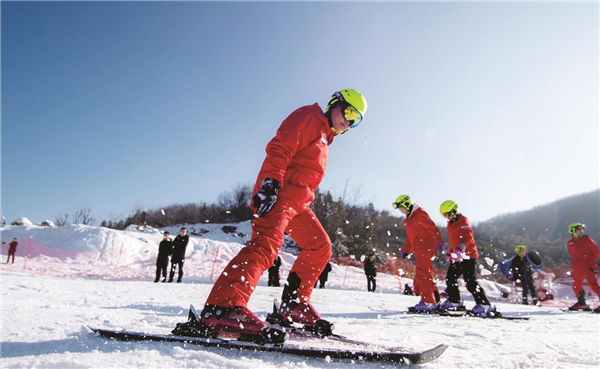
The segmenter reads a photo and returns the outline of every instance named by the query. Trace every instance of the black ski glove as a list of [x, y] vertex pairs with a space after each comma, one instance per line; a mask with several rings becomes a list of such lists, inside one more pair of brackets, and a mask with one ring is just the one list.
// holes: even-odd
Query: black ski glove
[[273, 207], [277, 200], [277, 196], [282, 185], [277, 180], [270, 178], [266, 178], [261, 181], [261, 187], [257, 194], [253, 195], [253, 205], [256, 209], [256, 216], [262, 217], [268, 213]]

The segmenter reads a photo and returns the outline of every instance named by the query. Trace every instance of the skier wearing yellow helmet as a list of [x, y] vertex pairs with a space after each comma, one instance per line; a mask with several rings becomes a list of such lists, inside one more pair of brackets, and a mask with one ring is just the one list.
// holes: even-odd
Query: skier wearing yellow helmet
[[476, 303], [475, 307], [470, 311], [474, 314], [479, 315], [492, 315], [496, 312], [491, 306], [490, 302], [484, 290], [478, 283], [476, 277], [476, 265], [478, 257], [478, 252], [471, 227], [468, 218], [460, 213], [457, 204], [451, 200], [443, 202], [440, 206], [440, 213], [448, 220], [448, 224], [447, 228], [449, 240], [449, 247], [446, 256], [446, 258], [450, 264], [447, 273], [446, 279], [448, 298], [439, 308], [443, 310], [466, 310], [461, 301], [458, 285], [458, 278], [461, 274], [466, 284], [467, 289], [472, 295]]
[[[585, 297], [585, 292], [583, 282], [587, 280], [588, 285], [596, 294], [600, 296], [600, 286], [595, 274], [598, 270], [597, 264], [600, 254], [597, 243], [587, 235], [583, 234], [586, 225], [580, 223], [573, 223], [569, 225], [568, 231], [572, 236], [568, 243], [568, 250], [572, 258], [572, 276], [574, 281], [573, 290], [578, 300], [569, 310], [580, 310], [589, 311], [590, 307], [586, 304]], [[593, 311], [600, 314], [600, 305]]]
[[328, 158], [328, 148], [336, 136], [358, 126], [362, 121], [367, 110], [367, 101], [361, 93], [353, 89], [344, 89], [334, 93], [324, 113], [318, 103], [301, 107], [293, 112], [283, 121], [275, 136], [266, 147], [266, 157], [257, 178], [251, 205], [255, 215], [252, 225], [252, 238], [246, 245], [230, 262], [216, 282], [208, 297], [199, 323], [191, 322], [193, 328], [214, 337], [224, 334], [231, 338], [244, 337], [263, 342], [280, 343], [286, 338], [284, 332], [275, 328], [270, 328], [247, 309], [247, 304], [261, 276], [273, 263], [284, 240], [284, 232], [288, 233], [302, 250], [291, 269], [283, 291], [281, 305], [266, 319], [270, 322], [288, 324], [294, 322], [310, 326], [324, 334], [330, 333], [333, 325], [322, 318], [310, 302], [313, 287], [331, 255], [331, 242], [325, 230], [309, 206], [315, 198], [314, 193], [324, 176]]
[[414, 254], [416, 261], [416, 266], [414, 280], [414, 285], [415, 293], [420, 295], [421, 301], [413, 307], [408, 308], [410, 312], [423, 313], [431, 313], [437, 308], [437, 304], [440, 300], [438, 291], [434, 281], [433, 268], [433, 261], [439, 251], [443, 250], [445, 246], [438, 228], [431, 219], [427, 212], [416, 203], [413, 203], [409, 195], [400, 195], [392, 205], [396, 209], [397, 209], [405, 215], [404, 226], [406, 233], [406, 240], [401, 252], [401, 258], [405, 260], [410, 253]]
[[520, 281], [522, 288], [522, 304], [528, 305], [528, 293], [530, 293], [533, 299], [533, 304], [536, 305], [538, 304], [536, 292], [533, 280], [533, 271], [526, 253], [526, 247], [523, 245], [519, 245], [515, 248], [516, 256], [512, 260], [510, 266], [512, 273], [513, 279], [515, 282]]

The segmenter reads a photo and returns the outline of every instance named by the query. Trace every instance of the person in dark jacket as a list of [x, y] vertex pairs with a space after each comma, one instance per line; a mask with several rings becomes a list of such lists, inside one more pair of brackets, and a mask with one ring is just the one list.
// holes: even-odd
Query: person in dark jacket
[[187, 234], [187, 229], [184, 227], [182, 227], [179, 234], [173, 242], [173, 252], [171, 260], [171, 267], [169, 281], [167, 282], [173, 282], [176, 267], [178, 266], [179, 270], [178, 278], [176, 283], [181, 283], [183, 275], [183, 264], [184, 266], [186, 248], [189, 241], [189, 237]]
[[414, 293], [412, 289], [408, 283], [406, 283], [405, 286], [405, 288], [403, 292], [404, 295], [408, 295], [413, 296], [414, 294]]
[[[319, 288], [323, 289], [328, 278], [328, 274], [332, 271], [332, 267], [330, 262], [328, 262], [321, 273], [318, 280], [319, 284]], [[317, 286], [317, 282], [315, 282], [315, 289]]]
[[169, 259], [173, 251], [173, 247], [172, 240], [168, 237], [170, 236], [169, 232], [165, 231], [163, 235], [163, 239], [159, 245], [159, 250], [156, 263], [156, 277], [153, 283], [157, 283], [159, 281], [161, 273], [162, 272], [163, 279], [162, 282], [166, 282], [167, 270]]
[[279, 255], [278, 255], [274, 261], [272, 266], [268, 269], [268, 286], [280, 287], [280, 283], [279, 276], [281, 264], [281, 259]]
[[533, 281], [533, 272], [526, 255], [526, 246], [520, 245], [515, 248], [517, 255], [512, 260], [511, 265], [513, 280], [516, 282], [520, 281], [523, 290], [522, 295], [522, 302], [524, 305], [528, 305], [528, 292], [530, 293], [533, 299], [533, 304], [537, 306], [537, 296]]
[[375, 254], [370, 253], [365, 261], [364, 270], [367, 278], [368, 286], [368, 292], [375, 292], [376, 288], [376, 280], [377, 270], [376, 266], [374, 262], [375, 258]]
[[12, 255], [12, 262], [14, 265], [15, 255], [17, 248], [18, 243], [16, 238], [13, 238], [13, 240], [9, 245], [8, 256], [6, 264], [7, 262], [8, 264], [11, 257]]

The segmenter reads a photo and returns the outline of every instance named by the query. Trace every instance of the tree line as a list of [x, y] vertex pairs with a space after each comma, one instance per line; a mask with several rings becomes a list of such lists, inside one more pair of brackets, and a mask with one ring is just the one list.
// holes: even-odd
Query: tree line
[[[333, 256], [350, 255], [357, 259], [373, 252], [381, 262], [397, 258], [406, 240], [406, 233], [403, 226], [403, 216], [394, 214], [386, 210], [377, 210], [372, 203], [364, 204], [357, 204], [356, 198], [348, 200], [345, 194], [336, 198], [330, 191], [316, 190], [315, 199], [311, 207], [332, 241]], [[580, 207], [590, 199], [576, 198], [574, 199], [562, 199], [555, 203], [539, 207], [528, 211], [500, 216], [489, 221], [473, 225], [473, 231], [480, 255], [480, 263], [487, 267], [484, 257], [490, 259], [496, 264], [515, 255], [514, 249], [518, 245], [526, 245], [529, 250], [536, 250], [542, 255], [545, 267], [553, 267], [570, 263], [571, 259], [566, 249], [566, 244], [569, 236], [562, 224], [555, 229], [544, 225], [561, 223], [552, 218], [548, 221], [549, 214], [562, 214], [565, 218], [574, 217]], [[238, 185], [232, 190], [221, 193], [215, 203], [199, 203], [177, 204], [150, 210], [136, 209], [124, 219], [117, 221], [103, 220], [102, 226], [118, 229], [124, 229], [131, 224], [141, 225], [145, 224], [158, 228], [183, 224], [214, 223], [233, 223], [251, 220], [254, 216], [248, 205], [251, 200], [253, 187], [249, 185]], [[443, 268], [448, 265], [444, 257], [436, 259], [434, 266]], [[576, 219], [597, 219], [597, 215], [589, 214]], [[443, 239], [448, 239], [445, 227], [440, 227]], [[549, 212], [548, 208], [561, 208], [556, 212]], [[597, 191], [588, 196], [597, 195]], [[591, 232], [596, 231], [592, 225]]]
[[[597, 211], [584, 206], [598, 197], [599, 190], [588, 194], [580, 195], [519, 213], [502, 215], [491, 220], [473, 225], [474, 236], [479, 249], [480, 263], [487, 267], [484, 257], [490, 259], [496, 264], [515, 255], [514, 248], [518, 245], [522, 244], [541, 253], [544, 261], [544, 267], [553, 267], [570, 263], [570, 257], [566, 249], [566, 244], [569, 237], [564, 224], [569, 219], [578, 219], [582, 221], [590, 221], [589, 229], [593, 239], [596, 231], [594, 220], [598, 219]], [[346, 195], [334, 197], [330, 191], [316, 190], [315, 199], [311, 207], [332, 241], [332, 250], [335, 257], [350, 255], [357, 259], [372, 252], [376, 254], [377, 259], [381, 262], [396, 259], [407, 238], [403, 225], [403, 216], [384, 210], [377, 210], [372, 203], [358, 204], [356, 193], [353, 199], [348, 199]], [[251, 185], [238, 185], [231, 190], [221, 193], [214, 203], [201, 202], [197, 203], [175, 204], [160, 208], [145, 210], [140, 207], [133, 210], [130, 215], [120, 220], [103, 220], [101, 226], [122, 230], [132, 224], [139, 225], [148, 225], [158, 228], [183, 224], [216, 223], [233, 223], [251, 220], [254, 216], [249, 206], [253, 194]], [[434, 266], [443, 268], [448, 265], [444, 257], [435, 260]], [[441, 236], [447, 241], [446, 227], [440, 227]], [[84, 212], [89, 220], [91, 215]]]

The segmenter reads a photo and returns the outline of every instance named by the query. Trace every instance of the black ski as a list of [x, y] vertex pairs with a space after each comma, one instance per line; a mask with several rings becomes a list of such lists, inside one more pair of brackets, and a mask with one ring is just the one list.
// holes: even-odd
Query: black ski
[[440, 345], [428, 350], [416, 352], [403, 352], [359, 350], [349, 349], [306, 347], [285, 343], [281, 345], [264, 345], [248, 342], [215, 338], [204, 338], [177, 336], [168, 334], [153, 334], [138, 332], [109, 330], [94, 328], [89, 328], [95, 333], [102, 337], [124, 341], [142, 341], [171, 342], [191, 344], [208, 347], [214, 347], [226, 349], [246, 350], [256, 352], [270, 352], [302, 356], [308, 358], [317, 358], [337, 360], [350, 360], [393, 363], [402, 364], [423, 364], [435, 360], [449, 347], [446, 345]]
[[529, 320], [531, 317], [521, 316], [506, 316], [495, 311], [495, 314], [487, 315], [481, 315], [473, 313], [471, 310], [468, 310], [463, 312], [454, 312], [450, 311], [442, 312], [436, 312], [437, 315], [445, 317], [470, 317], [486, 319], [494, 319], [515, 320]]
[[[460, 311], [462, 310], [454, 311], [447, 311], [435, 310], [424, 312], [417, 311], [410, 307], [408, 311], [402, 311], [382, 310], [380, 311], [386, 313], [405, 314], [409, 314], [430, 316], [435, 317], [435, 316], [448, 317], [472, 317], [486, 319], [493, 319], [516, 320], [529, 320], [531, 317], [523, 316], [506, 316], [500, 313], [495, 311], [493, 315], [482, 316], [474, 313], [470, 310]], [[379, 311], [372, 308], [370, 309], [374, 311]]]

